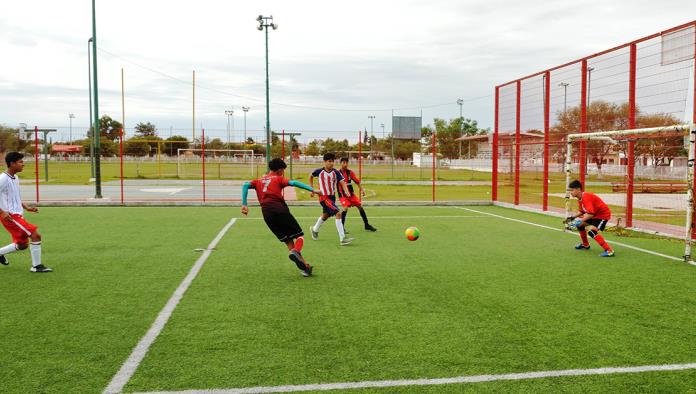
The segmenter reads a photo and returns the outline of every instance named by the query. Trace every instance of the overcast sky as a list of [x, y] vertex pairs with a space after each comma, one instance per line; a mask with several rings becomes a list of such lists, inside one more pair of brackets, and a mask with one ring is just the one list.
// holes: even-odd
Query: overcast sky
[[[97, 28], [100, 113], [121, 119], [120, 68], [125, 68], [126, 128], [131, 128], [138, 122], [154, 122], [163, 138], [172, 133], [191, 136], [191, 70], [196, 70], [196, 128], [205, 127], [208, 135], [227, 138], [225, 109], [234, 109], [233, 140], [239, 140], [243, 129], [242, 105], [252, 107], [247, 118], [248, 136], [260, 136], [264, 125], [264, 34], [256, 29], [258, 14], [272, 15], [279, 28], [270, 32], [271, 128], [304, 132], [301, 140], [328, 136], [357, 138], [357, 130], [370, 126], [369, 115], [374, 115], [374, 134], [381, 135], [380, 123], [390, 132], [391, 107], [397, 115], [419, 115], [422, 109], [425, 125], [437, 117], [448, 119], [460, 116], [456, 98], [464, 98], [463, 114], [485, 127], [492, 127], [494, 85], [696, 19], [696, 1], [674, 0], [565, 1], [430, 0], [426, 1], [254, 1], [244, 2], [201, 0], [192, 3], [155, 0], [97, 1]], [[67, 140], [69, 113], [75, 114], [73, 138], [82, 137], [89, 123], [87, 79], [87, 40], [91, 35], [91, 6], [88, 0], [13, 2], [7, 1], [0, 14], [0, 124], [15, 127], [21, 122], [42, 127], [59, 127], [62, 138]]]

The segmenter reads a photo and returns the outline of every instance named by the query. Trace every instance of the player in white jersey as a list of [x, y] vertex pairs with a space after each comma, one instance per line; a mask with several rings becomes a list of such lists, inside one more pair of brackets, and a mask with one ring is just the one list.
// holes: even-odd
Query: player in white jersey
[[6, 246], [0, 248], [0, 264], [9, 265], [6, 255], [29, 247], [32, 261], [32, 267], [30, 271], [39, 273], [52, 272], [50, 268], [43, 265], [41, 261], [41, 238], [36, 226], [26, 221], [23, 216], [24, 209], [30, 212], [39, 212], [36, 207], [26, 205], [21, 201], [19, 177], [16, 175], [24, 169], [23, 154], [16, 152], [10, 152], [5, 155], [5, 159], [8, 169], [0, 175], [0, 221], [7, 231], [11, 234], [13, 242]]
[[[346, 195], [350, 196], [350, 192], [347, 187], [347, 185], [339, 171], [334, 168], [334, 162], [336, 158], [333, 153], [328, 153], [323, 156], [324, 166], [315, 170], [309, 177], [309, 185], [313, 188], [314, 182], [314, 178], [318, 178], [319, 184], [318, 188], [321, 192], [320, 201], [323, 210], [322, 214], [318, 219], [315, 225], [310, 228], [312, 239], [317, 240], [320, 226], [330, 217], [336, 216], [336, 225], [339, 236], [340, 244], [342, 246], [350, 244], [353, 240], [353, 238], [346, 237], [342, 219], [342, 212], [337, 208], [335, 194], [338, 187], [341, 187]], [[314, 192], [310, 195], [314, 198]]]

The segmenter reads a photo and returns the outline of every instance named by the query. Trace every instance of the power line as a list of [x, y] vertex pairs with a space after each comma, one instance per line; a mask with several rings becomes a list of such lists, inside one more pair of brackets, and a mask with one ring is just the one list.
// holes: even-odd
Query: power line
[[[271, 102], [275, 105], [312, 110], [340, 112], [387, 112], [395, 110], [410, 110], [425, 109], [456, 105], [456, 101], [420, 106], [374, 109], [376, 108], [349, 108], [327, 107], [308, 106], [308, 105], [284, 103], [280, 102]], [[122, 56], [113, 53], [102, 48], [98, 47], [98, 50], [108, 55], [122, 60], [135, 66], [184, 84], [190, 85], [191, 81], [181, 79], [161, 71], [135, 62]], [[197, 83], [198, 88], [225, 95], [244, 99], [257, 102], [263, 102], [264, 99], [255, 97], [237, 94], [205, 86]], [[464, 99], [463, 102], [471, 102], [493, 97], [492, 93], [486, 95]]]

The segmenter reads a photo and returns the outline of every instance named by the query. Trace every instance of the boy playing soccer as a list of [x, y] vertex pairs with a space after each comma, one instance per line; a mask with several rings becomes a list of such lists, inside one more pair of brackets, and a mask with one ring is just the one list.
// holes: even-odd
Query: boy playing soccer
[[342, 220], [342, 213], [337, 207], [335, 193], [337, 188], [342, 187], [344, 194], [349, 198], [352, 193], [348, 190], [346, 182], [340, 172], [334, 168], [335, 155], [332, 153], [328, 153], [323, 156], [324, 166], [315, 170], [309, 177], [310, 186], [313, 188], [315, 176], [319, 179], [319, 189], [321, 192], [320, 201], [323, 211], [322, 215], [318, 219], [315, 225], [311, 227], [312, 240], [317, 240], [320, 227], [329, 217], [336, 216], [336, 227], [339, 235], [340, 245], [344, 246], [350, 244], [354, 239], [346, 237]]
[[266, 224], [279, 240], [287, 245], [289, 252], [289, 259], [293, 261], [301, 272], [304, 277], [312, 276], [313, 267], [305, 261], [301, 253], [304, 241], [303, 232], [296, 220], [290, 212], [282, 194], [283, 188], [290, 186], [299, 187], [317, 194], [321, 192], [300, 182], [284, 178], [284, 171], [287, 166], [283, 160], [276, 158], [269, 162], [269, 173], [259, 179], [244, 183], [242, 190], [242, 206], [241, 211], [243, 215], [248, 215], [247, 196], [249, 188], [253, 188], [256, 192]]
[[9, 265], [6, 255], [21, 250], [29, 248], [32, 261], [31, 272], [40, 273], [53, 272], [50, 268], [43, 265], [41, 261], [41, 237], [37, 230], [37, 226], [27, 222], [23, 217], [23, 211], [38, 212], [36, 207], [28, 206], [21, 201], [20, 192], [20, 183], [17, 174], [22, 171], [24, 166], [23, 155], [17, 152], [10, 152], [6, 154], [5, 159], [8, 169], [0, 175], [0, 220], [7, 231], [12, 235], [13, 243], [0, 248], [0, 264]]
[[348, 212], [348, 208], [355, 207], [358, 209], [363, 221], [365, 230], [370, 231], [377, 231], [377, 229], [370, 225], [364, 209], [363, 208], [360, 200], [354, 192], [352, 182], [355, 182], [360, 190], [360, 195], [364, 197], [365, 193], [360, 180], [356, 177], [354, 172], [349, 169], [348, 168], [349, 157], [344, 157], [340, 159], [340, 172], [348, 186], [348, 189], [351, 194], [350, 196], [345, 196], [341, 189], [338, 190], [340, 201], [343, 207], [342, 218], [342, 222], [345, 229], [345, 223]]
[[614, 257], [614, 252], [599, 232], [604, 230], [607, 223], [611, 216], [610, 208], [595, 194], [588, 192], [584, 192], [582, 182], [575, 180], [568, 185], [571, 196], [578, 199], [579, 207], [579, 213], [575, 216], [567, 218], [566, 221], [572, 229], [578, 228], [582, 242], [574, 247], [578, 250], [586, 250], [590, 249], [590, 245], [588, 241], [587, 235], [593, 238], [604, 250], [599, 257]]

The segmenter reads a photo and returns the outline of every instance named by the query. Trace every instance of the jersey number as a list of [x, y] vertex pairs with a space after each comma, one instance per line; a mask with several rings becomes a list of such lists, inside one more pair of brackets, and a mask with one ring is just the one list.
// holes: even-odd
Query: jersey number
[[262, 191], [263, 193], [267, 193], [266, 192], [271, 182], [271, 179], [263, 179], [262, 182], [264, 185], [264, 187]]

